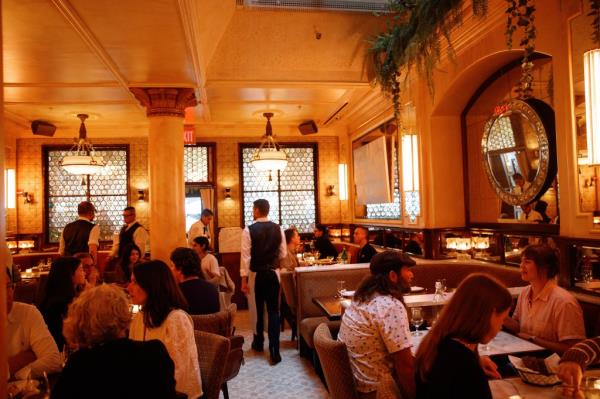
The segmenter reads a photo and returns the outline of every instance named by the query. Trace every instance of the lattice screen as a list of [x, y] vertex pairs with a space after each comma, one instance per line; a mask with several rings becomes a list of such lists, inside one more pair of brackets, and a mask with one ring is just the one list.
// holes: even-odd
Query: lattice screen
[[270, 204], [270, 219], [282, 225], [283, 229], [293, 225], [301, 232], [311, 232], [316, 219], [315, 178], [315, 150], [311, 147], [293, 147], [285, 148], [288, 158], [287, 167], [278, 176], [276, 172], [271, 173], [272, 178], [269, 182], [269, 172], [258, 171], [249, 163], [257, 148], [245, 146], [242, 150], [242, 161], [244, 216], [245, 224], [249, 226], [253, 222], [252, 208], [254, 200], [261, 198], [267, 199]]
[[208, 164], [208, 147], [202, 146], [186, 146], [184, 149], [184, 172], [185, 182], [206, 182], [209, 180], [208, 175], [209, 171]]

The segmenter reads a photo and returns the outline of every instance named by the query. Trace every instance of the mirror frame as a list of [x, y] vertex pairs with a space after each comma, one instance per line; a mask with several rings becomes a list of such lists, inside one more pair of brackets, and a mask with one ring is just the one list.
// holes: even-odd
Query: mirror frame
[[[481, 142], [481, 149], [484, 160], [484, 168], [490, 184], [500, 199], [511, 205], [519, 205], [531, 202], [540, 198], [552, 184], [557, 174], [557, 166], [554, 111], [548, 104], [538, 99], [531, 98], [524, 100], [515, 99], [498, 105], [499, 112], [488, 119]], [[529, 120], [536, 134], [539, 144], [539, 165], [537, 173], [529, 188], [521, 194], [515, 194], [507, 192], [498, 185], [488, 161], [488, 139], [494, 124], [499, 118], [515, 112], [522, 114]]]

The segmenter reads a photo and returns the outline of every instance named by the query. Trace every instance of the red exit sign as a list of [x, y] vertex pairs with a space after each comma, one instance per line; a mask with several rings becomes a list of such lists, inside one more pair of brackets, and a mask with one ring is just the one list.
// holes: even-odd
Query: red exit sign
[[502, 105], [497, 105], [494, 107], [493, 114], [494, 116], [498, 116], [503, 114], [509, 111], [509, 106], [506, 104]]

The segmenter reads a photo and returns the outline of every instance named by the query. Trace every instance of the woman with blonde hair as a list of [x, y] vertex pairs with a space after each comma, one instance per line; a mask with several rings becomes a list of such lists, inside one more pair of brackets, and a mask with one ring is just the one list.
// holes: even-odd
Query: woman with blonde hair
[[508, 315], [513, 299], [505, 286], [491, 276], [484, 274], [472, 274], [460, 284], [449, 303], [446, 304], [433, 328], [424, 338], [418, 349], [415, 360], [417, 399], [442, 398], [478, 398], [483, 399], [492, 398], [486, 375], [500, 378], [496, 366], [488, 357], [480, 358], [477, 349], [479, 343], [485, 344], [491, 341], [501, 329], [504, 318]]
[[[114, 285], [101, 285], [84, 291], [70, 306], [63, 327], [63, 333], [69, 346], [77, 350], [69, 358], [52, 392], [52, 398], [148, 398], [152, 397], [175, 398], [174, 365], [164, 345], [158, 340], [139, 342], [128, 339], [127, 334], [131, 318], [128, 306], [128, 300], [122, 289]], [[90, 376], [99, 383], [90, 385]]]

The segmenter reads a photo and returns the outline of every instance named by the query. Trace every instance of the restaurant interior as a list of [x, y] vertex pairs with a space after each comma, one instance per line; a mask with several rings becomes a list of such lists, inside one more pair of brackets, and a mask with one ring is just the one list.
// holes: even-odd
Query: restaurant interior
[[[114, 237], [123, 224], [121, 213], [126, 206], [135, 206], [138, 221], [149, 231], [145, 257], [168, 262], [172, 249], [186, 245], [186, 231], [209, 208], [215, 214], [209, 229], [213, 251], [236, 285], [231, 301], [237, 305], [236, 326], [245, 337], [245, 362], [228, 391], [232, 398], [269, 395], [254, 376], [271, 372], [249, 348], [247, 299], [240, 289], [240, 241], [243, 228], [253, 222], [253, 200], [269, 199], [270, 218], [284, 228], [296, 227], [309, 254], [316, 223], [329, 228], [329, 237], [339, 252], [348, 252], [347, 263], [355, 264], [358, 248], [352, 237], [357, 225], [368, 228], [368, 240], [378, 250], [404, 251], [417, 260], [414, 283], [432, 295], [441, 277], [455, 289], [465, 277], [480, 270], [494, 275], [511, 288], [526, 285], [520, 280], [521, 251], [530, 244], [547, 244], [560, 251], [559, 285], [571, 292], [582, 306], [587, 337], [600, 335], [600, 210], [598, 168], [600, 164], [600, 37], [593, 22], [596, 2], [587, 0], [539, 0], [527, 29], [516, 23], [512, 32], [506, 0], [442, 1], [405, 48], [385, 40], [399, 39], [392, 27], [409, 23], [403, 16], [429, 1], [393, 1], [397, 12], [389, 12], [387, 0], [304, 1], [267, 0], [2, 0], [1, 63], [4, 72], [0, 148], [0, 259], [8, 266], [10, 257], [22, 276], [22, 299], [34, 302], [37, 288], [27, 287], [57, 258], [60, 234], [65, 225], [77, 218], [77, 204], [88, 199], [97, 209], [95, 222], [101, 227], [97, 266], [101, 274], [109, 268]], [[327, 265], [305, 254], [306, 270], [296, 273], [294, 297], [298, 342], [284, 343], [282, 373], [297, 382], [281, 397], [328, 397], [312, 336], [319, 322], [335, 320], [314, 299], [335, 294], [340, 279], [352, 290], [368, 272], [368, 266]], [[6, 314], [0, 300], [0, 339], [5, 339]], [[533, 206], [544, 220], [528, 220]], [[5, 273], [0, 274], [0, 296], [5, 295]], [[287, 379], [270, 381], [284, 389]]]

